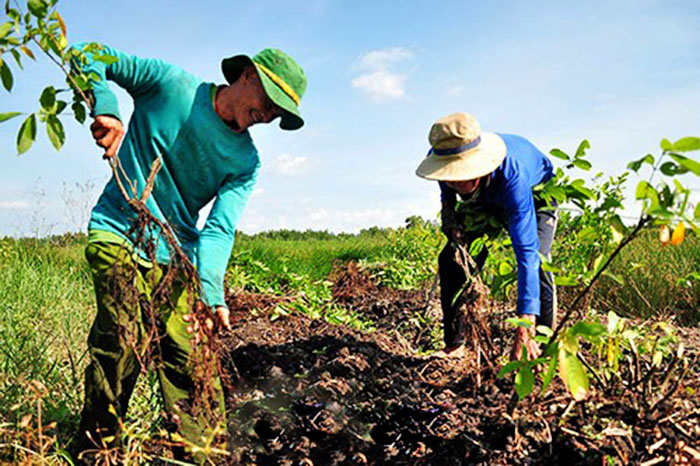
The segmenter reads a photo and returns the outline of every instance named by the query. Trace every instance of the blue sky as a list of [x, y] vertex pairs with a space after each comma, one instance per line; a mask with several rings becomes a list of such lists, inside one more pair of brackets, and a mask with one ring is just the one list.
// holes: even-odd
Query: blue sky
[[[583, 137], [591, 141], [590, 158], [596, 169], [612, 174], [621, 172], [629, 160], [658, 150], [659, 140], [700, 134], [700, 2], [665, 0], [561, 2], [529, 1], [391, 1], [355, 2], [334, 0], [230, 2], [138, 1], [117, 2], [60, 1], [58, 7], [68, 25], [69, 42], [96, 40], [138, 56], [162, 58], [212, 82], [223, 82], [218, 66], [221, 57], [273, 47], [287, 51], [305, 68], [310, 82], [301, 106], [307, 125], [299, 132], [283, 132], [276, 125], [251, 129], [263, 162], [261, 176], [239, 226], [245, 232], [282, 228], [354, 231], [373, 225], [398, 226], [411, 214], [434, 218], [440, 206], [437, 185], [415, 177], [414, 170], [428, 149], [427, 134], [434, 119], [459, 110], [476, 115], [484, 130], [521, 134], [547, 153], [553, 146], [572, 151]], [[27, 155], [16, 157], [15, 136], [20, 119], [0, 124], [0, 235], [44, 234], [84, 228], [87, 213], [110, 173], [86, 127], [67, 120], [67, 144], [58, 154], [48, 143], [42, 129], [38, 142]], [[0, 89], [0, 111], [33, 111], [43, 84], [62, 85], [59, 73], [46, 63], [28, 63], [10, 95]], [[118, 91], [123, 117], [130, 113], [129, 97]], [[684, 181], [696, 190], [699, 184], [689, 178]]]

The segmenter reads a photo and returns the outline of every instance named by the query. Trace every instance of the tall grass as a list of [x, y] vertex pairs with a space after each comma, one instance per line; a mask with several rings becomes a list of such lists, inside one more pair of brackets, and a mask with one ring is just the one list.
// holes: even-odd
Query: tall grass
[[[83, 375], [87, 360], [86, 345], [87, 335], [95, 313], [94, 295], [89, 270], [83, 254], [85, 244], [84, 237], [64, 237], [57, 240], [0, 239], [0, 462], [26, 463], [58, 462], [58, 453], [66, 444], [76, 428], [83, 400]], [[135, 393], [130, 418], [143, 420], [142, 424], [150, 427], [157, 414], [154, 379], [142, 378]]]
[[337, 261], [344, 262], [351, 261], [370, 260], [380, 257], [389, 242], [385, 235], [367, 235], [365, 236], [345, 236], [328, 240], [290, 239], [272, 239], [256, 236], [244, 236], [237, 239], [233, 254], [233, 264], [244, 264], [251, 259], [265, 264], [273, 274], [279, 274], [294, 273], [307, 276], [313, 280], [321, 280], [327, 278], [333, 266]]
[[604, 277], [598, 287], [594, 289], [593, 306], [606, 310], [613, 310], [619, 314], [643, 318], [655, 316], [674, 317], [681, 325], [700, 325], [700, 280], [697, 274], [700, 273], [700, 240], [695, 234], [689, 234], [684, 242], [677, 246], [662, 246], [655, 230], [649, 230], [629, 245], [611, 265], [612, 275], [620, 281]]
[[29, 380], [38, 380], [51, 389], [50, 404], [45, 407], [47, 418], [64, 423], [78, 407], [85, 350], [84, 342], [94, 310], [87, 267], [82, 256], [82, 248], [71, 246], [58, 247], [46, 241], [28, 240], [14, 241], [3, 242], [3, 261], [0, 267], [0, 396], [4, 400], [0, 405], [0, 413], [6, 416], [10, 407], [8, 402], [20, 398]]

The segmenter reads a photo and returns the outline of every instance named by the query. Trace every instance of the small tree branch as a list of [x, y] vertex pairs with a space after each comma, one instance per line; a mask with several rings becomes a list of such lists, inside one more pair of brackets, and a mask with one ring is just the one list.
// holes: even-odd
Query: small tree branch
[[651, 222], [651, 217], [647, 216], [642, 216], [631, 233], [621, 241], [613, 252], [599, 269], [585, 288], [579, 294], [574, 301], [568, 308], [566, 313], [557, 326], [549, 340], [548, 344], [555, 341], [560, 332], [576, 310], [580, 302], [588, 293], [603, 273], [617, 256], [623, 248], [633, 240], [647, 223]]
[[[52, 61], [57, 65], [66, 76], [72, 84], [74, 89], [78, 93], [85, 103], [90, 111], [91, 113], [93, 109], [93, 105], [90, 98], [88, 96], [78, 85], [69, 70], [66, 69], [64, 64], [55, 57], [48, 51], [43, 48], [35, 36], [32, 36], [32, 41], [36, 43], [39, 48]], [[49, 39], [53, 41], [52, 37]]]

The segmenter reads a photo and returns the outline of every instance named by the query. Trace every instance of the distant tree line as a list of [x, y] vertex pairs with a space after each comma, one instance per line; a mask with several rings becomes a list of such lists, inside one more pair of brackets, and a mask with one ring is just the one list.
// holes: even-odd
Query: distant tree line
[[303, 231], [286, 229], [272, 230], [265, 231], [253, 234], [247, 234], [243, 232], [237, 232], [237, 238], [246, 239], [296, 240], [317, 240], [321, 241], [342, 239], [363, 238], [378, 238], [387, 237], [393, 232], [403, 229], [422, 228], [434, 226], [437, 223], [426, 220], [419, 216], [410, 216], [405, 221], [405, 226], [397, 228], [372, 226], [373, 227], [365, 228], [356, 233], [350, 233], [344, 232], [334, 233], [327, 230], [314, 230], [308, 229]]

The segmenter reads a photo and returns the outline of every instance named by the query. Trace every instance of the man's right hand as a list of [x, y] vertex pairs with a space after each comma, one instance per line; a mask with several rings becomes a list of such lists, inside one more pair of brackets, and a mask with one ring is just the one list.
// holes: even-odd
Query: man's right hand
[[105, 149], [104, 158], [110, 158], [116, 155], [117, 151], [125, 133], [122, 123], [119, 119], [109, 115], [98, 115], [94, 120], [90, 127], [93, 136], [98, 146]]
[[464, 226], [460, 225], [455, 222], [447, 222], [449, 223], [443, 224], [442, 229], [443, 233], [447, 236], [448, 240], [453, 241], [460, 242], [465, 237]]

